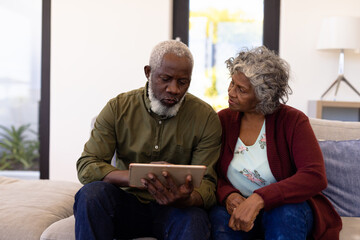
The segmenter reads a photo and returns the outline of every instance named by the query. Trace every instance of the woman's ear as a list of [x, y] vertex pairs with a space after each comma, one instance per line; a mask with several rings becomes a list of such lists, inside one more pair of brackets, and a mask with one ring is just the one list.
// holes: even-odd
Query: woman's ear
[[147, 79], [149, 80], [150, 75], [151, 71], [151, 67], [148, 65], [147, 64], [144, 68], [144, 72]]

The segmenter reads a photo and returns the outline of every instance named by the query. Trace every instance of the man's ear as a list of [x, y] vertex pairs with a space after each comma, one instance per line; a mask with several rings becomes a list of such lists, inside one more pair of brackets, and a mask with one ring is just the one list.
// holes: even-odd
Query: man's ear
[[151, 67], [148, 65], [147, 64], [144, 68], [144, 72], [147, 79], [149, 79], [151, 71]]

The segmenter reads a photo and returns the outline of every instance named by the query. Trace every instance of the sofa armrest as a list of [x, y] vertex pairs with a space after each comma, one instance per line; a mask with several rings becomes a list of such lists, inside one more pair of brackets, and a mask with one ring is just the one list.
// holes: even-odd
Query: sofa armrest
[[0, 200], [1, 204], [0, 209], [0, 235], [2, 240], [26, 239], [28, 240], [39, 239], [44, 230], [50, 225], [55, 222], [72, 215], [73, 211], [74, 195], [82, 185], [79, 183], [62, 181], [44, 180], [22, 180], [3, 177], [0, 177]]
[[340, 240], [356, 240], [360, 239], [360, 217], [341, 217], [343, 223], [343, 227], [340, 233]]

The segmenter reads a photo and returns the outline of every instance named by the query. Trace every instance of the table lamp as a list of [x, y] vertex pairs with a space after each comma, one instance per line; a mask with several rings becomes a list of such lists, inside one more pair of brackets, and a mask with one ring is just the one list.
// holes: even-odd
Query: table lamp
[[336, 96], [341, 82], [345, 82], [348, 86], [360, 96], [360, 94], [350, 83], [344, 76], [344, 50], [353, 50], [360, 51], [360, 18], [355, 17], [341, 16], [335, 16], [323, 19], [322, 25], [319, 36], [317, 47], [317, 49], [328, 50], [336, 50], [340, 51], [339, 62], [338, 76], [337, 78], [326, 91], [322, 94], [321, 99], [334, 87], [336, 86], [335, 95]]

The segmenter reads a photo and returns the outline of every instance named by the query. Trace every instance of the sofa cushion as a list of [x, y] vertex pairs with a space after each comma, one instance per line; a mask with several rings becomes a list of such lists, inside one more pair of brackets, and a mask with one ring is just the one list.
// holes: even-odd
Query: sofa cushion
[[316, 136], [318, 140], [338, 140], [336, 141], [345, 140], [351, 140], [360, 139], [360, 122], [349, 122], [343, 121], [327, 120], [323, 119], [309, 118], [310, 122]]
[[26, 239], [30, 240], [34, 239], [38, 240], [45, 229], [53, 223], [69, 216], [73, 215], [73, 209], [74, 195], [82, 185], [78, 183], [63, 181], [37, 180], [22, 180], [3, 177], [0, 177], [0, 235], [2, 240]]
[[[74, 215], [70, 216], [70, 217], [66, 218], [54, 223], [45, 230], [41, 236], [40, 240], [75, 240], [75, 220]], [[149, 237], [144, 237], [142, 238], [137, 238], [133, 240], [156, 240], [155, 238]]]
[[75, 222], [74, 215], [73, 215], [69, 217], [53, 223], [43, 232], [40, 238], [40, 240], [75, 240]]
[[328, 187], [323, 192], [332, 203], [339, 214], [339, 215], [349, 217], [360, 217], [360, 184], [359, 186], [360, 178], [360, 140], [348, 140], [344, 141], [319, 141], [319, 142], [324, 158], [328, 183]]

